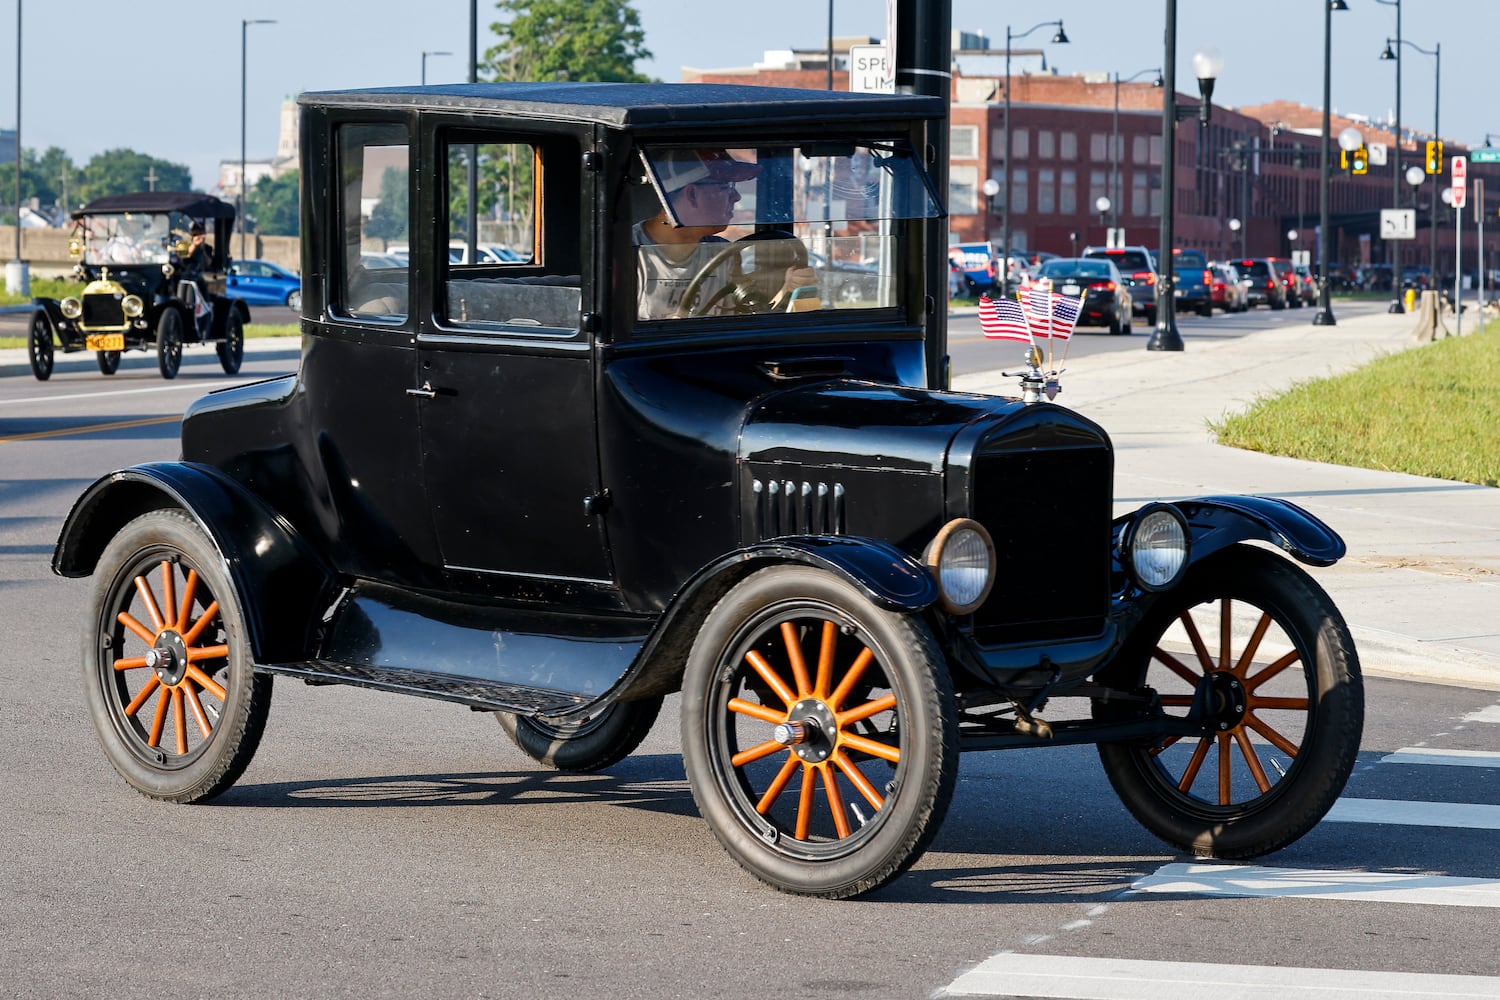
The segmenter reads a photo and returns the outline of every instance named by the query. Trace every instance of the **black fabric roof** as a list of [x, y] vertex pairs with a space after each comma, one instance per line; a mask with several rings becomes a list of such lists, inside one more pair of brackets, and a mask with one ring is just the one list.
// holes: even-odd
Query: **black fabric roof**
[[134, 212], [163, 214], [174, 211], [196, 218], [234, 219], [235, 207], [210, 195], [192, 192], [155, 191], [115, 195], [94, 200], [72, 214], [74, 218], [92, 214]]
[[911, 95], [887, 95], [759, 86], [685, 83], [656, 83], [646, 84], [553, 82], [549, 83], [464, 84], [303, 93], [298, 102], [306, 106], [378, 105], [384, 107], [464, 109], [559, 120], [587, 121], [618, 127], [682, 124], [720, 124], [730, 120], [748, 122], [816, 122], [844, 116], [869, 119], [912, 116], [938, 118], [946, 111], [941, 99]]

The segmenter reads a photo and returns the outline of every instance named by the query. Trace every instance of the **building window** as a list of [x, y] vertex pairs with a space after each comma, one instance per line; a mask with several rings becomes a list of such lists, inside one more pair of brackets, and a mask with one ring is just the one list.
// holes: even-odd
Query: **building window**
[[1052, 159], [1056, 158], [1055, 133], [1050, 130], [1037, 130], [1037, 157], [1041, 159]]
[[993, 128], [991, 134], [989, 148], [991, 152], [991, 158], [995, 161], [999, 162], [1005, 160], [1004, 149], [1004, 131], [1000, 128]]
[[948, 208], [951, 215], [972, 215], [978, 213], [978, 167], [970, 165], [952, 165], [949, 172]]
[[1091, 133], [1090, 138], [1090, 159], [1097, 162], [1109, 160], [1109, 147], [1110, 133]]
[[[1022, 214], [1028, 212], [1028, 171], [1024, 169], [1015, 169], [1011, 183], [1011, 206], [1010, 210], [1012, 214]], [[1002, 176], [1002, 199], [1004, 194], [1005, 185]]]
[[1029, 129], [1025, 128], [1012, 129], [1012, 140], [1011, 157], [1019, 160], [1028, 158], [1030, 154]]
[[1060, 214], [1071, 215], [1077, 212], [1077, 174], [1075, 170], [1069, 169], [1060, 170], [1060, 176], [1058, 192], [1058, 210]]
[[1132, 151], [1131, 158], [1132, 162], [1139, 165], [1145, 165], [1148, 161], [1148, 152], [1149, 148], [1148, 141], [1149, 137], [1142, 135], [1133, 136], [1132, 143]]
[[1038, 170], [1037, 205], [1037, 213], [1042, 214], [1055, 214], [1056, 208], [1055, 170], [1048, 168]]
[[1059, 156], [1062, 160], [1069, 161], [1078, 160], [1078, 139], [1076, 133], [1066, 131], [1059, 134]]
[[1100, 197], [1109, 197], [1113, 202], [1113, 194], [1109, 187], [1109, 172], [1104, 170], [1091, 170], [1089, 177], [1089, 189], [1087, 211], [1095, 211], [1094, 207]]
[[[1149, 137], [1150, 165], [1160, 165], [1162, 162], [1163, 151], [1161, 135], [1153, 135]], [[1178, 158], [1185, 162], [1187, 158]]]
[[968, 125], [955, 125], [950, 128], [950, 159], [967, 160], [977, 159], [978, 154], [978, 126]]

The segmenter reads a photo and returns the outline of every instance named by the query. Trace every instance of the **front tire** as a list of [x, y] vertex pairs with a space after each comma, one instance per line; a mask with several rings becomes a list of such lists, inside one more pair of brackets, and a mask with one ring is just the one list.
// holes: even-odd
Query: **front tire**
[[302, 293], [300, 289], [295, 289], [288, 293], [285, 303], [288, 308], [300, 312], [302, 304]]
[[96, 356], [96, 362], [101, 373], [107, 376], [115, 374], [120, 365], [122, 351], [97, 351]]
[[244, 617], [218, 552], [185, 512], [166, 508], [145, 514], [128, 523], [107, 546], [92, 578], [83, 644], [86, 697], [92, 719], [108, 761], [129, 784], [149, 798], [186, 803], [208, 800], [224, 791], [242, 774], [257, 749], [269, 712], [273, 678], [255, 672]]
[[826, 898], [847, 898], [881, 887], [909, 867], [935, 836], [953, 794], [958, 756], [955, 698], [943, 658], [929, 629], [918, 617], [878, 609], [859, 589], [827, 572], [801, 566], [776, 566], [758, 571], [734, 587], [710, 612], [689, 657], [683, 688], [682, 739], [685, 768], [698, 809], [729, 854], [747, 871], [781, 891]]
[[[1341, 792], [1356, 759], [1363, 722], [1363, 690], [1357, 655], [1347, 627], [1328, 595], [1296, 565], [1266, 550], [1238, 544], [1194, 566], [1180, 588], [1162, 595], [1150, 608], [1117, 663], [1099, 677], [1112, 687], [1155, 690], [1166, 713], [1186, 716], [1198, 690], [1208, 729], [1203, 737], [1169, 737], [1158, 747], [1137, 743], [1100, 744], [1098, 751], [1108, 776], [1123, 803], [1146, 828], [1169, 843], [1203, 857], [1242, 859], [1263, 855], [1294, 843], [1324, 816]], [[1095, 717], [1120, 719], [1107, 702], [1095, 702]]]
[[162, 313], [158, 321], [157, 332], [157, 343], [159, 370], [163, 378], [170, 380], [175, 378], [180, 368], [183, 342], [182, 338], [183, 324], [180, 314], [174, 309], [166, 308]]
[[231, 375], [235, 374], [241, 369], [244, 352], [244, 344], [243, 323], [238, 313], [231, 308], [225, 323], [224, 337], [215, 348], [224, 373]]
[[54, 352], [52, 323], [44, 311], [34, 312], [30, 328], [28, 342], [28, 355], [32, 372], [35, 378], [40, 381], [49, 380], [54, 368]]
[[649, 733], [662, 705], [662, 697], [657, 697], [631, 702], [616, 702], [594, 717], [582, 723], [553, 723], [543, 719], [500, 712], [494, 713], [499, 724], [521, 750], [538, 763], [564, 772], [591, 772], [609, 767], [632, 753]]

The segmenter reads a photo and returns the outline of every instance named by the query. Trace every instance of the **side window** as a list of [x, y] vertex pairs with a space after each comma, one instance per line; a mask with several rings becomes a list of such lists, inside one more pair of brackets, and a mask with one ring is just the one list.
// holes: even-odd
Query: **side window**
[[373, 262], [393, 245], [407, 245], [410, 237], [409, 150], [406, 129], [398, 125], [345, 125], [338, 130], [338, 155], [342, 188], [340, 196], [342, 272], [337, 279], [337, 308], [349, 318], [394, 322], [404, 321], [408, 312], [408, 272], [406, 267], [395, 268], [372, 266]]
[[511, 141], [491, 133], [481, 134], [456, 131], [441, 136], [447, 181], [446, 218], [441, 220], [438, 238], [447, 241], [447, 266], [438, 303], [445, 326], [515, 332], [574, 333], [578, 328], [581, 302], [580, 251], [581, 151], [575, 141], [561, 137]]

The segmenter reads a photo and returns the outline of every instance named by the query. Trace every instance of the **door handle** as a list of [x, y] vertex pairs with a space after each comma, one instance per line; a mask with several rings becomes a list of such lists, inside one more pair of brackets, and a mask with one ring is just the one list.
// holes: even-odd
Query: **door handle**
[[420, 388], [407, 388], [404, 393], [409, 396], [431, 399], [435, 398], [437, 394], [429, 382], [425, 381]]

